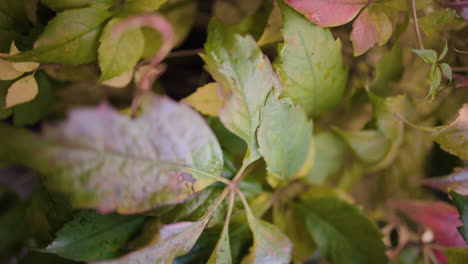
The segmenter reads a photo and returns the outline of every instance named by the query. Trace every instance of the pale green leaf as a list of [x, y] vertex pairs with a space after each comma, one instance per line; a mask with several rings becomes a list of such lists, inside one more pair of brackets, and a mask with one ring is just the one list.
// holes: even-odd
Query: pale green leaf
[[449, 43], [445, 42], [445, 45], [441, 53], [438, 58], [438, 62], [439, 61], [445, 58], [446, 55], [448, 51], [448, 44]]
[[317, 134], [313, 138], [315, 149], [315, 156], [312, 169], [308, 173], [304, 180], [312, 184], [321, 184], [329, 177], [334, 175], [339, 172], [343, 165], [345, 157], [346, 151], [346, 146], [342, 140], [331, 132], [321, 132]]
[[139, 28], [126, 31], [119, 36], [113, 36], [112, 31], [115, 25], [122, 21], [122, 19], [117, 18], [111, 20], [105, 27], [100, 40], [100, 45], [98, 51], [98, 59], [102, 74], [100, 78], [101, 81], [105, 81], [125, 73], [131, 71], [142, 56], [144, 48], [144, 38], [142, 32]]
[[67, 10], [60, 13], [50, 21], [36, 42], [33, 49], [26, 51], [14, 56], [8, 57], [9, 60], [17, 62], [28, 62], [32, 61], [44, 63], [54, 63], [78, 65], [93, 61], [97, 56], [98, 39], [105, 21], [109, 18], [110, 14], [108, 11], [102, 8], [83, 8], [77, 9]]
[[268, 58], [263, 55], [253, 39], [249, 36], [243, 37], [232, 32], [214, 19], [209, 25], [208, 34], [208, 40], [205, 45], [205, 52], [202, 56], [206, 64], [205, 68], [210, 72], [213, 77], [222, 87], [222, 95], [226, 102], [220, 112], [220, 119], [229, 130], [244, 140], [248, 145], [249, 149], [245, 158], [246, 164], [253, 162], [260, 157], [256, 135], [256, 131], [260, 124], [260, 109], [264, 104], [268, 94], [274, 85], [276, 85], [274, 73]]
[[431, 134], [433, 140], [440, 144], [441, 148], [448, 152], [461, 158], [461, 159], [468, 160], [468, 104], [464, 104], [462, 108], [459, 111], [459, 116], [454, 122], [449, 125], [443, 126], [427, 129]]
[[13, 67], [13, 63], [2, 59], [0, 57], [0, 80], [13, 80], [21, 76], [24, 72], [19, 71], [17, 70]]
[[446, 63], [443, 63], [439, 64], [439, 66], [443, 73], [451, 83], [452, 79], [452, 70], [450, 66]]
[[46, 127], [41, 138], [26, 131], [9, 127], [4, 124], [0, 126], [0, 138], [9, 138], [2, 145], [0, 157], [34, 168], [44, 175], [43, 181], [48, 188], [69, 195], [73, 206], [80, 208], [95, 208], [103, 212], [137, 213], [163, 205], [181, 202], [215, 182], [214, 177], [219, 176], [223, 167], [222, 152], [216, 139], [206, 123], [196, 112], [186, 105], [174, 102], [166, 97], [153, 97], [140, 117], [134, 120], [105, 105], [94, 108], [75, 109], [66, 121], [53, 126]]
[[271, 92], [266, 104], [261, 110], [261, 123], [257, 133], [259, 147], [259, 151], [264, 158], [267, 165], [267, 170], [270, 175], [281, 181], [289, 181], [295, 177], [303, 177], [308, 170], [299, 175], [298, 174], [303, 166], [313, 161], [313, 157], [308, 160], [311, 149], [312, 139], [312, 122], [308, 120], [306, 114], [300, 107], [296, 107], [289, 98], [279, 99]]
[[246, 263], [251, 264], [262, 264], [266, 263], [277, 264], [286, 264], [290, 262], [292, 250], [292, 245], [287, 236], [280, 231], [277, 227], [270, 223], [255, 217], [250, 210], [246, 210], [249, 227], [253, 233], [254, 243], [250, 250], [250, 254]]
[[317, 244], [321, 255], [328, 258], [333, 264], [364, 264], [387, 263], [387, 258], [385, 254], [385, 247], [381, 239], [381, 235], [375, 224], [367, 218], [355, 207], [335, 198], [324, 198], [305, 201], [297, 206], [304, 220], [308, 230]]
[[341, 42], [334, 39], [329, 29], [316, 26], [312, 24], [305, 18], [288, 6], [280, 3], [280, 8], [283, 15], [283, 28], [284, 44], [279, 51], [279, 56], [274, 66], [277, 70], [283, 83], [285, 97], [290, 97], [295, 103], [300, 105], [308, 115], [316, 117], [320, 115], [336, 106], [340, 101], [343, 95], [346, 84], [347, 72], [342, 63], [341, 46]]
[[426, 63], [431, 64], [435, 63], [437, 60], [437, 54], [434, 50], [420, 49], [411, 49], [412, 53], [413, 52], [423, 59]]
[[348, 131], [345, 131], [337, 128], [335, 130], [343, 139], [348, 145], [357, 157], [363, 162], [369, 164], [373, 164], [377, 163], [382, 160], [383, 160], [389, 150], [391, 142], [386, 139], [381, 132], [374, 130]]
[[123, 247], [127, 241], [138, 229], [143, 223], [144, 217], [140, 215], [134, 216], [122, 216], [114, 214], [102, 215], [92, 211], [83, 211], [76, 214], [72, 220], [64, 225], [57, 233], [55, 239], [43, 251], [56, 254], [63, 257], [79, 261], [88, 261], [104, 259], [117, 256], [122, 251]]
[[[12, 63], [13, 68], [18, 71], [23, 73], [28, 72], [34, 71], [35, 70], [39, 67], [39, 63], [31, 62], [20, 62], [18, 63]], [[12, 41], [9, 55], [15, 55], [19, 53], [21, 53], [20, 52]]]

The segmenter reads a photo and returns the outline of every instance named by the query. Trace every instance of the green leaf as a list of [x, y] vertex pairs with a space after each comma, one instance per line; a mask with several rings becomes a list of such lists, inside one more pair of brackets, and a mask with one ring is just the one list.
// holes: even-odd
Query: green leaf
[[430, 80], [431, 82], [429, 92], [427, 96], [430, 97], [430, 100], [433, 100], [435, 97], [437, 89], [440, 85], [441, 81], [441, 69], [435, 64], [434, 63], [431, 67], [430, 74]]
[[284, 86], [284, 96], [289, 97], [303, 108], [308, 115], [316, 117], [330, 110], [338, 104], [342, 98], [346, 84], [347, 74], [347, 70], [343, 67], [341, 51], [341, 42], [334, 39], [328, 28], [321, 28], [312, 24], [304, 17], [285, 4], [280, 3], [280, 7], [283, 17], [283, 26], [282, 30], [284, 38], [284, 44], [279, 50], [279, 56], [275, 63], [275, 67], [279, 74]]
[[219, 111], [222, 106], [222, 102], [218, 91], [220, 88], [216, 82], [212, 82], [198, 88], [194, 93], [187, 97], [182, 100], [201, 113], [206, 115], [213, 116], [218, 116]]
[[274, 85], [278, 85], [275, 81], [274, 73], [268, 58], [263, 55], [253, 39], [249, 36], [243, 37], [234, 33], [226, 27], [223, 26], [218, 22], [214, 20], [210, 24], [208, 30], [208, 39], [205, 45], [205, 52], [202, 56], [206, 64], [205, 68], [210, 72], [213, 77], [222, 87], [222, 94], [225, 99], [225, 103], [220, 113], [220, 118], [224, 125], [232, 132], [244, 140], [248, 145], [248, 152], [245, 158], [245, 163], [248, 164], [256, 160], [260, 157], [256, 135], [256, 131], [260, 124], [260, 109], [264, 104], [268, 94]]
[[142, 224], [145, 217], [140, 215], [134, 216], [123, 216], [114, 214], [106, 215], [101, 215], [93, 211], [82, 211], [75, 215], [73, 219], [57, 232], [57, 236], [52, 243], [43, 250], [46, 252], [53, 253], [63, 257], [79, 261], [90, 261], [104, 259], [118, 256], [129, 238], [135, 233]]
[[20, 39], [22, 34], [30, 30], [30, 24], [27, 18], [26, 11], [26, 1], [6, 0], [2, 0], [0, 3], [0, 52], [7, 53], [10, 49], [10, 44], [14, 41]]
[[122, 10], [133, 13], [141, 13], [151, 11], [153, 11], [157, 9], [162, 5], [168, 1], [166, 0], [126, 0]]
[[401, 76], [403, 72], [403, 64], [402, 51], [401, 47], [398, 43], [393, 45], [392, 49], [388, 52], [384, 54], [378, 62], [375, 71], [375, 77], [370, 86], [370, 90], [377, 95], [381, 96], [385, 96], [391, 92], [392, 84], [400, 80]]
[[54, 86], [44, 73], [38, 72], [35, 76], [38, 86], [38, 94], [32, 101], [21, 104], [14, 107], [14, 113], [13, 120], [15, 125], [18, 126], [32, 125], [32, 124], [36, 123], [49, 113], [52, 108], [54, 101], [53, 94], [53, 90]]
[[75, 9], [87, 7], [92, 6], [97, 6], [103, 8], [107, 8], [111, 6], [114, 2], [116, 0], [40, 0], [42, 3], [51, 9], [55, 11], [61, 11], [69, 9]]
[[347, 131], [335, 128], [335, 130], [342, 138], [348, 145], [357, 157], [363, 162], [369, 164], [375, 164], [384, 159], [389, 150], [391, 142], [386, 139], [380, 131], [372, 130], [351, 131]]
[[50, 21], [36, 42], [33, 49], [7, 58], [12, 61], [34, 61], [44, 63], [53, 63], [77, 65], [87, 63], [93, 61], [97, 56], [98, 39], [105, 21], [109, 18], [110, 14], [107, 10], [100, 8], [86, 8], [67, 10], [60, 13]]
[[274, 0], [272, 9], [270, 14], [268, 18], [267, 24], [259, 40], [258, 39], [258, 44], [259, 46], [263, 46], [277, 42], [282, 40], [281, 28], [282, 26], [282, 19], [281, 12], [279, 8], [278, 3], [279, 2], [275, 1]]
[[222, 232], [213, 252], [208, 261], [207, 264], [230, 264], [232, 263], [232, 259], [230, 247], [229, 234], [228, 228], [223, 228]]
[[161, 205], [179, 203], [213, 183], [223, 167], [222, 152], [215, 137], [205, 122], [194, 110], [183, 104], [176, 103], [166, 97], [152, 97], [146, 111], [135, 121], [120, 114], [115, 110], [105, 105], [94, 108], [75, 109], [66, 121], [46, 128], [40, 138], [24, 130], [16, 129], [0, 124], [0, 138], [6, 139], [0, 151], [0, 156], [35, 169], [45, 176], [44, 181], [48, 188], [71, 195], [73, 206], [80, 208], [95, 208], [103, 212], [138, 213]]
[[[158, 11], [171, 25], [173, 29], [175, 37], [173, 45], [176, 47], [180, 45], [186, 38], [194, 24], [197, 12], [197, 1], [189, 0], [168, 0]], [[145, 49], [143, 55], [145, 58], [153, 56], [160, 47], [163, 42], [160, 33], [150, 28], [143, 27], [142, 30], [145, 40]]]
[[463, 225], [457, 228], [459, 232], [467, 243], [468, 243], [468, 197], [457, 193], [453, 191], [450, 191], [449, 193], [453, 200], [454, 205], [456, 206], [458, 211], [460, 215], [459, 217]]
[[459, 115], [457, 119], [449, 125], [426, 129], [431, 133], [433, 140], [440, 144], [441, 148], [448, 152], [461, 158], [461, 159], [468, 160], [468, 104], [464, 104], [462, 108], [459, 111]]
[[93, 264], [117, 264], [140, 263], [155, 263], [159, 264], [172, 263], [175, 257], [182, 255], [187, 254], [194, 245], [204, 229], [210, 217], [208, 216], [196, 222], [179, 222], [165, 225], [159, 230], [159, 234], [155, 237], [154, 241], [142, 249], [136, 250], [122, 257], [116, 259], [97, 262], [93, 262]]
[[99, 81], [106, 81], [127, 72], [131, 71], [142, 56], [144, 48], [144, 38], [141, 29], [138, 28], [124, 32], [119, 36], [112, 36], [112, 30], [115, 25], [122, 21], [124, 19], [114, 18], [106, 26], [100, 39], [100, 45], [98, 51], [98, 59], [102, 74]]
[[442, 69], [443, 74], [448, 78], [451, 83], [452, 79], [452, 70], [450, 66], [446, 63], [442, 63], [440, 64], [439, 65], [441, 71]]
[[443, 251], [445, 254], [448, 260], [448, 263], [453, 264], [464, 264], [468, 263], [468, 249], [464, 248], [444, 248]]
[[448, 51], [448, 44], [449, 43], [445, 42], [445, 45], [440, 55], [439, 56], [438, 61], [439, 61], [445, 58], [446, 55]]
[[313, 159], [313, 148], [311, 148], [312, 140], [312, 122], [308, 120], [304, 111], [300, 107], [296, 107], [288, 97], [280, 100], [271, 92], [266, 104], [261, 111], [261, 124], [257, 131], [257, 135], [259, 146], [259, 151], [264, 158], [267, 165], [267, 170], [271, 176], [281, 181], [289, 181], [295, 177], [303, 177], [308, 170], [302, 171], [300, 169], [312, 163]]
[[437, 54], [434, 50], [420, 49], [411, 49], [412, 53], [413, 52], [423, 59], [426, 63], [430, 64], [434, 64], [437, 60]]
[[[458, 27], [463, 27], [463, 22], [457, 20], [457, 15], [455, 10], [448, 8], [442, 10], [431, 12], [424, 16], [418, 19], [418, 24], [423, 31], [429, 38], [429, 40], [440, 40], [440, 36], [446, 31], [455, 29]], [[440, 60], [444, 57], [440, 55], [439, 60]]]
[[375, 224], [367, 218], [355, 207], [335, 198], [323, 198], [305, 201], [298, 205], [298, 208], [304, 218], [308, 230], [317, 244], [322, 255], [328, 257], [330, 261], [336, 264], [360, 264], [387, 263], [387, 258], [385, 254], [385, 247], [381, 239], [381, 235]]
[[344, 164], [346, 151], [346, 146], [342, 140], [331, 132], [322, 132], [315, 134], [313, 139], [315, 147], [315, 156], [312, 169], [308, 173], [304, 180], [311, 184], [321, 184], [328, 178], [338, 173]]
[[276, 264], [289, 263], [291, 258], [292, 245], [288, 237], [281, 232], [277, 227], [270, 223], [255, 217], [250, 210], [246, 210], [249, 227], [253, 234], [254, 242], [253, 246], [250, 250], [250, 254], [247, 258], [246, 264], [260, 264], [269, 263]]

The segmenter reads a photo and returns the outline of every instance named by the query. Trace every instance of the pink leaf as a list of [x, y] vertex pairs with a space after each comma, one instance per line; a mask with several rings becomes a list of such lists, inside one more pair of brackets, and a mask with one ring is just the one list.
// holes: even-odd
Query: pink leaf
[[345, 24], [351, 21], [365, 5], [369, 2], [365, 0], [286, 0], [286, 2], [298, 11], [303, 14], [312, 22], [323, 27], [331, 27]]
[[381, 45], [385, 44], [391, 36], [392, 30], [392, 25], [387, 15], [382, 11], [372, 6], [370, 6], [361, 12], [358, 18], [354, 21], [352, 30], [351, 35], [351, 40], [353, 44], [354, 53], [355, 57], [361, 55], [377, 43]]
[[426, 179], [422, 180], [422, 184], [426, 185], [439, 190], [446, 192], [450, 189], [455, 191], [460, 194], [464, 195], [468, 195], [468, 167], [463, 168], [459, 168], [451, 174], [447, 176], [435, 178]]

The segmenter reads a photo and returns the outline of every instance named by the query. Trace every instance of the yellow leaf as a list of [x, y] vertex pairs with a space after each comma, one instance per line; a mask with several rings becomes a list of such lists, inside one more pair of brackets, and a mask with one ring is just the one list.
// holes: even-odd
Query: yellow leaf
[[6, 103], [5, 108], [9, 107], [29, 101], [33, 99], [37, 95], [38, 91], [38, 86], [33, 74], [28, 76], [21, 78], [11, 85], [8, 91], [6, 98]]
[[116, 88], [121, 88], [125, 87], [129, 84], [132, 79], [133, 75], [133, 71], [130, 71], [110, 79], [103, 82], [101, 83], [104, 85]]
[[218, 116], [219, 111], [222, 106], [222, 101], [218, 93], [218, 84], [214, 82], [205, 85], [197, 89], [197, 91], [189, 96], [182, 101], [190, 105], [198, 111], [204, 114], [212, 116]]
[[[33, 62], [20, 62], [16, 63], [11, 63], [14, 69], [17, 71], [22, 73], [29, 72], [36, 70], [39, 66], [39, 63]], [[20, 52], [15, 45], [13, 41], [11, 44], [9, 56], [14, 55], [21, 53]]]
[[[18, 71], [13, 67], [13, 63], [0, 59], [0, 80], [12, 80], [17, 78], [23, 74], [22, 72]], [[1, 55], [7, 55], [5, 54], [0, 54]]]

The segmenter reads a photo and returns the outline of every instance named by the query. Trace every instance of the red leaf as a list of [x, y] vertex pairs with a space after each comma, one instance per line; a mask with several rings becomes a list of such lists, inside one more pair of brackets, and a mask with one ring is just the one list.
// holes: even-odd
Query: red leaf
[[459, 219], [459, 214], [455, 207], [443, 202], [430, 202], [420, 201], [398, 200], [390, 200], [389, 203], [392, 207], [396, 208], [408, 216], [414, 221], [426, 227], [431, 229], [434, 234], [434, 241], [441, 246], [450, 247], [467, 247], [467, 245], [458, 231], [457, 227], [462, 225], [462, 223]]
[[327, 27], [337, 26], [345, 24], [351, 21], [368, 2], [365, 0], [286, 0], [286, 2], [298, 11], [303, 14], [312, 22], [318, 25], [318, 26]]
[[351, 35], [351, 40], [353, 44], [354, 53], [355, 57], [361, 55], [377, 43], [380, 45], [382, 45], [386, 43], [390, 37], [392, 32], [392, 25], [388, 17], [384, 12], [371, 6], [361, 12], [358, 18], [354, 21], [352, 30]]
[[464, 195], [468, 195], [468, 167], [463, 168], [459, 168], [451, 174], [447, 176], [435, 178], [426, 179], [422, 180], [422, 184], [429, 186], [433, 188], [438, 189], [444, 192], [446, 192], [450, 189], [460, 194]]

